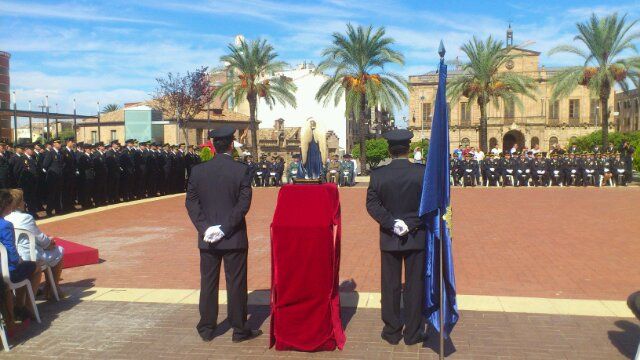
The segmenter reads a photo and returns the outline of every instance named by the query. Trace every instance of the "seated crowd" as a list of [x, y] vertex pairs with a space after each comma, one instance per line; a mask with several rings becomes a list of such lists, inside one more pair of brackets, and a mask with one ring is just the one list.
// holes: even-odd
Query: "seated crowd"
[[497, 145], [488, 155], [469, 147], [463, 150], [462, 146], [450, 155], [450, 179], [453, 186], [582, 186], [626, 186], [632, 179], [631, 157], [633, 153], [633, 148], [629, 149], [627, 143], [617, 151], [611, 146], [610, 151], [602, 151], [596, 147], [590, 152], [581, 152], [573, 145], [568, 151], [557, 145], [549, 153], [541, 152], [539, 148], [518, 150], [516, 145], [509, 151], [499, 151]]
[[[285, 160], [280, 156], [274, 156], [269, 160], [267, 154], [262, 154], [259, 162], [255, 163], [250, 155], [244, 157], [244, 162], [249, 165], [252, 176], [252, 185], [257, 187], [278, 186], [283, 186], [283, 175], [285, 183], [293, 183], [294, 179], [302, 179], [307, 177], [307, 172], [301, 161], [301, 156], [298, 154], [293, 155], [292, 160], [288, 165], [285, 165]], [[342, 161], [336, 153], [324, 164], [322, 171], [322, 179], [327, 182], [331, 182], [341, 186], [353, 186], [355, 181], [356, 169], [356, 163], [349, 154], [344, 154]]]
[[[11, 283], [18, 283], [25, 280], [29, 280], [33, 294], [41, 294], [46, 300], [51, 300], [53, 296], [52, 286], [55, 286], [59, 297], [64, 297], [59, 287], [62, 270], [62, 263], [64, 255], [63, 248], [57, 245], [54, 240], [42, 232], [38, 227], [33, 216], [25, 212], [24, 196], [22, 190], [16, 189], [0, 189], [0, 207], [2, 214], [0, 221], [0, 243], [6, 250], [7, 258], [0, 261], [7, 261], [9, 273], [8, 277]], [[0, 309], [4, 319], [9, 337], [13, 336], [17, 330], [27, 327], [30, 321], [35, 315], [35, 309], [28, 307], [27, 291], [25, 287], [17, 289], [14, 296], [3, 273], [3, 280], [0, 284], [1, 295], [0, 299], [1, 305]], [[46, 284], [40, 292], [40, 287], [43, 265], [50, 267], [53, 275], [54, 284]], [[35, 240], [35, 258], [31, 257], [29, 238], [24, 232], [30, 232]], [[16, 239], [15, 230], [21, 230], [21, 235]]]

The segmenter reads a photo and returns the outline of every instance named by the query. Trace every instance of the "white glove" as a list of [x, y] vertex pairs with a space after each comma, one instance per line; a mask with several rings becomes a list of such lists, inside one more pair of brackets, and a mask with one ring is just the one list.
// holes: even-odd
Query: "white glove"
[[398, 236], [403, 236], [409, 233], [409, 229], [405, 222], [403, 220], [397, 219], [395, 220], [394, 229], [394, 233]]
[[204, 240], [205, 242], [214, 243], [220, 240], [224, 237], [224, 233], [220, 230], [221, 225], [215, 225], [217, 226], [212, 226], [207, 229], [204, 235]]

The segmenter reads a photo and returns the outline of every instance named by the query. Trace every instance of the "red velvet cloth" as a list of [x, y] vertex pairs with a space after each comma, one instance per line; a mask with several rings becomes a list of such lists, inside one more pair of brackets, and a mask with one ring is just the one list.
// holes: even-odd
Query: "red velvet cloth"
[[322, 185], [285, 185], [280, 190], [271, 228], [271, 241], [272, 267], [270, 347], [275, 346], [277, 350], [320, 351], [330, 351], [336, 348], [342, 349], [346, 340], [342, 327], [340, 314], [339, 285], [339, 273], [341, 226], [339, 194], [336, 186], [332, 184]]
[[69, 268], [92, 264], [97, 264], [99, 261], [99, 254], [98, 249], [93, 248], [83, 245], [61, 239], [56, 237], [54, 239], [55, 243], [64, 249], [63, 268]]

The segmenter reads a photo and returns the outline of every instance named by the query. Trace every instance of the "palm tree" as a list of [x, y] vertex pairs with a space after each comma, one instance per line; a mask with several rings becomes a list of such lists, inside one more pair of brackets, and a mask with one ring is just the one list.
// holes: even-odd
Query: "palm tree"
[[629, 80], [639, 86], [640, 72], [640, 56], [623, 58], [625, 51], [632, 51], [637, 53], [637, 47], [632, 43], [640, 38], [640, 32], [631, 32], [632, 28], [637, 24], [638, 20], [628, 22], [625, 16], [619, 17], [616, 13], [600, 18], [594, 13], [588, 21], [576, 24], [579, 34], [573, 40], [586, 46], [587, 51], [573, 45], [562, 45], [552, 49], [549, 54], [564, 53], [569, 53], [577, 55], [584, 59], [584, 64], [580, 66], [569, 67], [560, 71], [548, 81], [553, 87], [552, 100], [569, 96], [578, 86], [583, 86], [589, 89], [591, 95], [598, 98], [600, 102], [602, 125], [602, 145], [606, 148], [608, 141], [608, 127], [610, 112], [608, 104], [612, 88], [616, 83], [624, 90], [628, 90]]
[[375, 29], [371, 26], [365, 28], [361, 26], [355, 27], [348, 23], [346, 34], [334, 33], [332, 44], [321, 52], [323, 58], [316, 71], [332, 70], [332, 75], [321, 86], [316, 95], [316, 101], [322, 101], [326, 106], [332, 98], [337, 106], [344, 97], [346, 104], [346, 115], [348, 119], [353, 113], [357, 118], [357, 123], [359, 127], [359, 160], [362, 171], [366, 173], [366, 158], [365, 147], [366, 133], [365, 122], [367, 110], [374, 106], [378, 106], [384, 110], [390, 111], [401, 106], [407, 102], [406, 85], [405, 79], [399, 75], [385, 70], [385, 66], [391, 64], [404, 65], [404, 56], [390, 47], [395, 43], [393, 39], [385, 36], [385, 27]]
[[258, 39], [248, 42], [242, 39], [238, 45], [228, 44], [229, 53], [221, 57], [220, 61], [227, 64], [227, 69], [231, 75], [215, 92], [214, 96], [219, 96], [223, 102], [231, 97], [236, 104], [245, 100], [249, 103], [250, 117], [250, 125], [252, 140], [252, 156], [258, 156], [257, 123], [256, 117], [258, 98], [262, 98], [271, 108], [277, 103], [287, 105], [296, 106], [295, 92], [297, 88], [291, 79], [282, 75], [273, 76], [286, 68], [286, 62], [276, 61], [277, 55], [272, 46], [265, 40]]
[[120, 107], [119, 105], [115, 103], [111, 103], [104, 106], [102, 110], [102, 113], [106, 113], [118, 110], [120, 109]]
[[506, 64], [521, 56], [517, 53], [512, 52], [513, 47], [509, 46], [505, 47], [502, 41], [495, 40], [490, 36], [484, 41], [475, 37], [460, 48], [468, 56], [469, 62], [462, 65], [463, 74], [451, 80], [448, 89], [448, 95], [452, 102], [456, 102], [463, 96], [469, 99], [469, 102], [476, 101], [480, 109], [480, 126], [479, 130], [480, 140], [479, 146], [484, 152], [488, 151], [487, 142], [488, 121], [487, 116], [487, 105], [492, 101], [497, 109], [500, 101], [506, 104], [513, 104], [522, 109], [523, 105], [519, 95], [535, 98], [534, 90], [536, 86], [534, 79], [523, 74], [507, 71], [502, 71]]

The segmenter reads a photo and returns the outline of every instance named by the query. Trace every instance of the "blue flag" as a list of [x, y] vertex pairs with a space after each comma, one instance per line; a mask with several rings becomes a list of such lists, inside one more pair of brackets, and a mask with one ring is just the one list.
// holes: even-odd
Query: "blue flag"
[[[456, 300], [456, 294], [452, 252], [451, 247], [451, 223], [450, 193], [449, 128], [447, 112], [446, 89], [447, 67], [442, 59], [439, 66], [439, 80], [432, 123], [430, 140], [420, 206], [420, 216], [425, 219], [427, 232], [426, 241], [425, 297], [424, 314], [427, 319], [438, 332], [440, 331], [440, 280], [439, 276], [440, 266], [439, 247], [441, 240], [443, 245], [443, 257], [444, 291], [443, 298], [444, 320], [444, 338], [448, 337], [459, 317]], [[441, 44], [441, 56], [444, 56], [444, 50]]]

